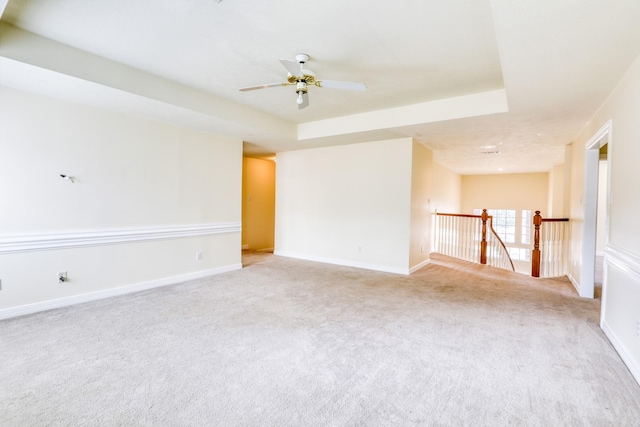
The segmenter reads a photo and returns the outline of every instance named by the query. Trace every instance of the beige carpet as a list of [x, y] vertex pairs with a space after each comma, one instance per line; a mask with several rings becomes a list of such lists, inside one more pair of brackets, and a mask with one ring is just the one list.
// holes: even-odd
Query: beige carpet
[[288, 259], [266, 254], [248, 254], [244, 270], [196, 281], [0, 322], [0, 426], [88, 425], [245, 426], [515, 425], [640, 426], [640, 388], [597, 326], [600, 300], [580, 300], [567, 280], [541, 280], [436, 256], [433, 263], [409, 277]]

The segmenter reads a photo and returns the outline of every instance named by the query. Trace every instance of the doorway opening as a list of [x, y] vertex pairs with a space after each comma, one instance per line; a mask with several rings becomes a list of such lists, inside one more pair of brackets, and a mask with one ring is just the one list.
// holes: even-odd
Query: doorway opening
[[608, 144], [601, 146], [599, 152], [598, 181], [596, 229], [596, 250], [595, 267], [594, 286], [595, 284], [594, 295], [596, 298], [600, 298], [602, 294], [602, 287], [604, 272], [604, 255], [606, 240], [606, 235], [608, 216], [607, 190], [608, 180]]
[[264, 158], [255, 158], [243, 157], [242, 190], [242, 247], [243, 253], [252, 252], [272, 253], [274, 249], [275, 219], [275, 195], [276, 165], [274, 157]]
[[[596, 259], [599, 240], [603, 252], [608, 240], [608, 227], [609, 207], [611, 200], [609, 185], [610, 168], [601, 166], [601, 157], [607, 158], [611, 150], [611, 121], [608, 121], [587, 143], [585, 149], [585, 182], [583, 204], [584, 214], [582, 240], [582, 260], [580, 272], [580, 280], [579, 293], [581, 297], [594, 298], [596, 279]], [[598, 227], [598, 192], [606, 192], [600, 198], [602, 204], [600, 215], [604, 215], [600, 222], [600, 227]], [[606, 283], [606, 268], [603, 267], [601, 284], [602, 288], [601, 292], [604, 298]], [[604, 176], [599, 178], [600, 173], [607, 174]]]

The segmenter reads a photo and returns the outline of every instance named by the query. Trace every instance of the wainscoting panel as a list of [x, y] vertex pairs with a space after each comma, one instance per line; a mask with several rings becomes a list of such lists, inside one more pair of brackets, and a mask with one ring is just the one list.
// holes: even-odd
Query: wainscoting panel
[[[0, 294], [0, 319], [22, 315], [138, 291], [213, 275], [241, 268], [240, 236], [241, 223], [211, 223], [155, 227], [87, 230], [8, 236], [0, 236], [0, 255], [2, 287]], [[60, 272], [68, 273], [68, 280], [62, 283], [57, 279]]]
[[609, 340], [629, 369], [636, 380], [640, 385], [640, 338], [637, 331], [640, 326], [640, 256], [613, 245], [607, 245], [605, 249], [605, 278], [603, 286], [601, 327]]
[[640, 287], [640, 256], [613, 245], [607, 245], [605, 249], [605, 255], [604, 262], [611, 266], [614, 266], [629, 276]]

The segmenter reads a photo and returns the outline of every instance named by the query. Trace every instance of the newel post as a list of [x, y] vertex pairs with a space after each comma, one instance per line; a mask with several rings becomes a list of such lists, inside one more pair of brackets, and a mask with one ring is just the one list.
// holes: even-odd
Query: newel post
[[534, 248], [532, 252], [532, 277], [540, 277], [540, 264], [541, 256], [539, 247], [540, 243], [540, 226], [542, 222], [542, 218], [539, 211], [535, 211], [535, 216], [533, 217], [534, 231]]
[[486, 225], [488, 217], [487, 209], [483, 209], [482, 216], [481, 214], [482, 222], [482, 238], [481, 243], [480, 260], [480, 264], [487, 264], [486, 250], [487, 246], [486, 233]]

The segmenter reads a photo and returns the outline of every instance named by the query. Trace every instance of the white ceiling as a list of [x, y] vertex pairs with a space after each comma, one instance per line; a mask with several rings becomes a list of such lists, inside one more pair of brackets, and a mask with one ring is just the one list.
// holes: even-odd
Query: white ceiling
[[[564, 147], [578, 134], [640, 51], [640, 3], [636, 0], [538, 0], [532, 3], [507, 0], [405, 0], [399, 5], [380, 0], [344, 0], [340, 2], [225, 0], [220, 3], [210, 0], [9, 0], [2, 15], [0, 47], [0, 84], [57, 97], [220, 132], [246, 140], [245, 151], [251, 155], [295, 149], [412, 136], [435, 151], [436, 160], [463, 174], [547, 170], [563, 161]], [[298, 111], [292, 86], [249, 92], [238, 92], [240, 87], [285, 81], [287, 73], [277, 59], [291, 59], [301, 51], [312, 56], [307, 66], [321, 79], [365, 82], [369, 89], [363, 93], [313, 87], [309, 89], [310, 107]], [[480, 151], [501, 151], [495, 155], [483, 155]]]

